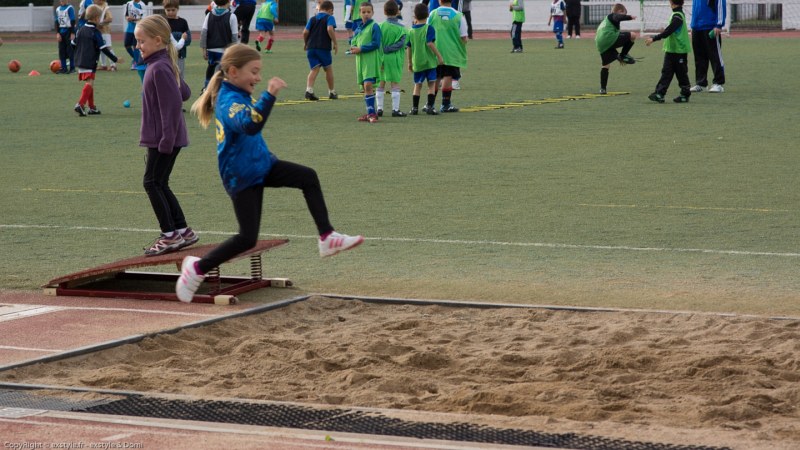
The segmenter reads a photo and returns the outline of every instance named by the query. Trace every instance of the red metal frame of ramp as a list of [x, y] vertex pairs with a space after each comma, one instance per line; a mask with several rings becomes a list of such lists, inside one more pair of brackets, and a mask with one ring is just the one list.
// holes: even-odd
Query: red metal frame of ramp
[[[203, 257], [219, 244], [209, 244], [201, 246], [190, 247], [180, 251], [157, 256], [139, 256], [126, 259], [77, 272], [53, 279], [43, 286], [46, 294], [58, 296], [77, 296], [179, 301], [174, 292], [157, 292], [101, 288], [93, 288], [89, 284], [106, 279], [176, 282], [180, 274], [144, 272], [133, 272], [128, 269], [175, 264], [179, 271], [182, 260], [187, 256]], [[234, 304], [238, 301], [236, 295], [265, 287], [287, 287], [292, 285], [290, 280], [279, 278], [266, 279], [262, 277], [261, 255], [265, 252], [287, 244], [289, 240], [261, 240], [251, 249], [237, 256], [235, 260], [249, 257], [251, 262], [251, 278], [242, 277], [220, 276], [218, 268], [207, 274], [203, 287], [209, 288], [204, 292], [197, 292], [192, 303]]]

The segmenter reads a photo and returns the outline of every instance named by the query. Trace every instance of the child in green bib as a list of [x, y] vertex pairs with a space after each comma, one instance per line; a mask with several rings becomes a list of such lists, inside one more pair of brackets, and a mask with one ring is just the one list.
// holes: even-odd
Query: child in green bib
[[373, 86], [380, 76], [380, 64], [382, 51], [381, 42], [381, 29], [372, 19], [374, 12], [373, 5], [367, 2], [360, 5], [360, 15], [362, 22], [356, 30], [351, 41], [351, 53], [356, 55], [356, 67], [358, 84], [363, 85], [365, 96], [365, 101], [367, 113], [357, 119], [363, 122], [376, 123], [378, 119], [375, 104], [375, 94]]
[[[610, 66], [612, 62], [618, 61], [622, 64], [633, 64], [637, 61], [628, 54], [635, 42], [638, 34], [631, 32], [622, 32], [619, 24], [623, 21], [635, 20], [636, 16], [628, 15], [625, 6], [619, 2], [613, 5], [611, 14], [605, 17], [597, 29], [595, 40], [596, 47], [601, 57], [601, 80], [600, 94], [606, 94]], [[620, 52], [616, 50], [621, 47]]]
[[688, 74], [688, 54], [691, 49], [691, 44], [688, 32], [686, 18], [682, 8], [684, 0], [669, 0], [672, 11], [670, 21], [664, 31], [645, 40], [647, 46], [658, 40], [664, 40], [663, 49], [665, 53], [661, 76], [654, 92], [648, 96], [650, 100], [660, 103], [664, 103], [664, 98], [674, 75], [677, 79], [681, 90], [680, 95], [672, 99], [676, 103], [687, 103], [691, 94], [691, 84]]
[[407, 31], [405, 27], [400, 21], [398, 17], [400, 13], [398, 4], [393, 0], [388, 0], [384, 5], [384, 13], [386, 17], [386, 21], [380, 24], [382, 52], [382, 60], [379, 86], [376, 93], [377, 109], [378, 116], [382, 116], [386, 84], [390, 84], [392, 104], [392, 117], [403, 117], [407, 115], [400, 110], [401, 83], [403, 73]]

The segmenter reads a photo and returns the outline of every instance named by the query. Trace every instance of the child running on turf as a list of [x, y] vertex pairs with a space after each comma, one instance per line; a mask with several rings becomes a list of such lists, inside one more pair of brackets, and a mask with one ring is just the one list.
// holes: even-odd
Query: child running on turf
[[664, 99], [674, 74], [680, 85], [680, 95], [672, 99], [676, 103], [687, 103], [691, 94], [691, 84], [688, 73], [688, 53], [692, 47], [688, 32], [685, 14], [682, 9], [684, 0], [669, 0], [672, 11], [670, 22], [662, 33], [649, 37], [644, 41], [648, 47], [654, 42], [664, 38], [663, 50], [665, 54], [662, 69], [662, 73], [655, 90], [648, 98], [653, 101], [664, 104]]
[[230, 0], [217, 0], [212, 3], [213, 7], [209, 13], [205, 15], [203, 26], [202, 24], [200, 45], [203, 50], [204, 56], [208, 63], [205, 76], [204, 89], [208, 84], [217, 67], [225, 49], [229, 46], [238, 42], [238, 22], [236, 16], [232, 14], [229, 8]]
[[555, 35], [557, 43], [556, 49], [564, 49], [563, 35], [565, 15], [566, 6], [564, 0], [553, 0], [550, 6], [550, 16], [548, 20], [548, 27], [552, 21], [553, 28], [552, 30]]
[[304, 44], [309, 62], [310, 70], [307, 80], [307, 88], [305, 94], [305, 99], [315, 101], [320, 99], [314, 93], [314, 83], [321, 67], [324, 70], [328, 87], [328, 98], [333, 100], [338, 98], [334, 85], [334, 75], [332, 65], [331, 49], [338, 54], [338, 46], [335, 34], [336, 23], [333, 14], [334, 7], [332, 1], [326, 0], [319, 4], [319, 11], [314, 17], [310, 18], [303, 32]]
[[[87, 23], [77, 32], [74, 40], [75, 44], [75, 57], [79, 80], [85, 82], [80, 98], [74, 109], [77, 114], [82, 117], [89, 115], [97, 115], [101, 113], [94, 103], [94, 84], [99, 56], [101, 52], [110, 58], [112, 62], [117, 62], [116, 56], [110, 52], [100, 32], [95, 26], [102, 13], [102, 9], [98, 6], [93, 4], [87, 8], [85, 15]], [[88, 105], [88, 110], [84, 108]]]
[[[636, 33], [620, 31], [620, 22], [624, 21], [635, 20], [636, 16], [628, 15], [624, 5], [618, 3], [613, 5], [611, 14], [604, 18], [600, 25], [598, 26], [595, 39], [596, 47], [600, 54], [602, 63], [600, 79], [600, 94], [606, 94], [610, 66], [612, 62], [618, 61], [622, 64], [633, 64], [637, 61], [628, 54], [630, 50], [633, 46], [637, 37]], [[621, 52], [616, 52], [621, 46]]]
[[177, 62], [177, 50], [174, 45], [169, 24], [165, 18], [159, 15], [144, 17], [136, 26], [135, 35], [142, 60], [147, 66], [142, 89], [142, 117], [140, 137], [140, 146], [147, 148], [147, 152], [143, 185], [160, 226], [161, 234], [145, 252], [145, 256], [154, 256], [181, 249], [197, 242], [199, 238], [193, 230], [189, 228], [178, 200], [169, 187], [169, 178], [181, 149], [189, 144], [185, 121], [181, 110], [183, 101], [187, 101], [191, 94], [190, 88], [181, 77]]
[[428, 7], [422, 3], [417, 3], [414, 8], [414, 20], [409, 35], [407, 50], [409, 71], [413, 72], [414, 85], [410, 115], [417, 115], [423, 82], [427, 82], [427, 102], [423, 109], [428, 115], [438, 115], [435, 106], [437, 75], [437, 67], [443, 64], [443, 59], [435, 44], [436, 36], [435, 29], [426, 22], [429, 15]]
[[350, 52], [356, 55], [356, 67], [358, 82], [364, 89], [366, 109], [367, 113], [359, 117], [358, 121], [373, 123], [379, 122], [376, 110], [374, 85], [380, 74], [380, 62], [382, 50], [381, 45], [381, 29], [372, 19], [374, 12], [373, 5], [367, 2], [361, 4], [360, 9], [361, 25], [357, 28], [351, 41]]
[[392, 101], [392, 117], [403, 117], [407, 115], [400, 110], [401, 89], [400, 84], [404, 67], [404, 62], [407, 33], [405, 26], [399, 21], [399, 7], [395, 0], [388, 0], [384, 5], [384, 13], [386, 17], [386, 21], [380, 24], [382, 45], [382, 60], [379, 86], [376, 92], [377, 111], [378, 116], [382, 116], [386, 84], [390, 83], [390, 93]]
[[207, 272], [256, 245], [259, 232], [265, 187], [289, 187], [301, 189], [320, 236], [318, 246], [321, 257], [331, 256], [359, 245], [365, 240], [362, 236], [348, 236], [336, 232], [330, 222], [318, 176], [312, 168], [279, 159], [271, 153], [264, 139], [262, 131], [276, 101], [276, 95], [287, 85], [282, 79], [275, 77], [269, 80], [267, 88], [257, 100], [252, 97], [257, 83], [261, 81], [261, 57], [258, 51], [244, 44], [236, 44], [226, 50], [221, 61], [221, 70], [214, 75], [205, 92], [192, 106], [192, 112], [197, 115], [201, 126], [206, 127], [214, 121], [216, 127], [218, 163], [223, 184], [232, 201], [239, 228], [238, 234], [228, 239], [202, 258], [188, 256], [183, 260], [180, 277], [176, 285], [177, 297], [184, 302], [190, 302]]
[[[73, 36], [75, 32], [76, 18], [74, 7], [65, 0], [60, 0], [60, 5], [55, 12], [55, 24], [57, 32], [57, 37], [59, 53], [59, 58], [61, 65], [60, 74], [73, 73], [75, 65], [74, 55], [72, 45]], [[67, 60], [69, 60], [69, 70], [67, 64]]]
[[266, 48], [265, 53], [272, 53], [272, 48], [274, 41], [274, 27], [279, 21], [279, 13], [278, 0], [266, 0], [259, 9], [256, 20], [256, 28], [259, 32], [259, 36], [255, 39], [255, 45], [258, 51], [261, 51], [261, 44], [264, 40], [264, 33], [266, 32], [269, 36]]

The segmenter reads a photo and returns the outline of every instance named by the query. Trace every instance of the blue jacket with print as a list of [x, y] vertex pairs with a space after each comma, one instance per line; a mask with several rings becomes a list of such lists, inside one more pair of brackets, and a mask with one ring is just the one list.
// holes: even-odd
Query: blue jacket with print
[[269, 150], [261, 132], [275, 102], [276, 98], [265, 90], [257, 101], [247, 92], [224, 80], [216, 100], [215, 111], [217, 147], [219, 172], [224, 186], [229, 195], [234, 195], [242, 190], [262, 183], [277, 159]]

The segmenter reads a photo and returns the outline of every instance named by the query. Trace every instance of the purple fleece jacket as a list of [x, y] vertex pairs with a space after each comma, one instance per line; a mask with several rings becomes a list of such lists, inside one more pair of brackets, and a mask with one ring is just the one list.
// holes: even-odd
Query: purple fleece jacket
[[175, 147], [186, 147], [189, 143], [185, 121], [182, 111], [182, 103], [191, 97], [191, 91], [188, 85], [181, 79], [179, 87], [166, 49], [155, 52], [144, 60], [147, 66], [143, 82], [143, 103], [140, 136], [140, 146], [150, 148], [157, 148], [160, 153], [171, 154]]

